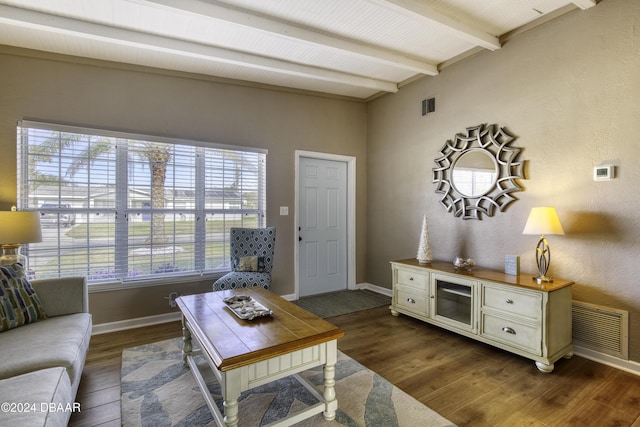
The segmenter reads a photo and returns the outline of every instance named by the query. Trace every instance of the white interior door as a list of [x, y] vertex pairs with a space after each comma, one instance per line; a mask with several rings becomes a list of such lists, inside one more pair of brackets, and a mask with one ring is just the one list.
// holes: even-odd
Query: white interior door
[[298, 273], [299, 277], [299, 296], [305, 296], [347, 289], [347, 162], [301, 157], [299, 163], [299, 201], [298, 205], [299, 237]]

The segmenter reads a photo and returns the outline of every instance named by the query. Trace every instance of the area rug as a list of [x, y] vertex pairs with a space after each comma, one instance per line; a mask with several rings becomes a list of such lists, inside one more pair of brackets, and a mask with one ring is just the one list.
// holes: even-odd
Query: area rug
[[300, 298], [299, 300], [292, 302], [295, 304], [319, 317], [326, 318], [350, 313], [391, 304], [391, 298], [368, 290], [348, 290]]
[[[189, 368], [183, 367], [181, 351], [182, 339], [178, 338], [123, 350], [122, 358], [121, 391], [122, 425], [126, 427], [141, 426], [157, 427], [166, 426], [182, 426], [186, 427], [215, 426], [213, 419]], [[452, 426], [450, 422], [354, 360], [339, 351], [336, 369], [336, 390], [339, 406], [335, 421], [328, 422], [319, 414], [295, 425], [302, 427], [335, 426], [364, 427], [379, 427]], [[318, 402], [314, 396], [293, 377], [288, 377], [242, 393], [239, 403], [240, 426], [249, 427], [263, 426]], [[321, 393], [323, 379], [322, 368], [318, 367], [299, 374]], [[205, 378], [220, 410], [222, 410], [220, 387], [210, 372]], [[202, 373], [208, 373], [209, 369], [203, 368]], [[203, 359], [198, 363], [207, 366]]]

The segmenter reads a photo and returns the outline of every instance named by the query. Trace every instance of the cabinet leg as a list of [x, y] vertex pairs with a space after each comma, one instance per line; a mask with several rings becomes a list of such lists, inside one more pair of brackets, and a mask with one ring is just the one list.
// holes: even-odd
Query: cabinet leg
[[570, 359], [572, 358], [574, 354], [573, 351], [568, 353], [563, 356], [566, 359]]
[[399, 316], [399, 312], [394, 310], [391, 306], [390, 308], [390, 311], [393, 316], [397, 317]]
[[554, 364], [553, 363], [549, 364], [545, 364], [537, 361], [535, 362], [537, 369], [544, 373], [549, 373], [553, 372], [554, 368]]

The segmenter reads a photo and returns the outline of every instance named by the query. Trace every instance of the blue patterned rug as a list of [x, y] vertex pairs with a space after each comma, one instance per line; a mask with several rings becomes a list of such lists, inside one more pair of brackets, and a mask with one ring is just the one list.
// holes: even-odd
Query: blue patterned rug
[[[182, 338], [178, 338], [124, 350], [122, 358], [121, 390], [122, 425], [126, 427], [141, 426], [157, 427], [166, 426], [214, 426], [213, 418], [189, 369], [183, 367], [181, 354]], [[354, 360], [339, 351], [336, 369], [336, 390], [339, 406], [335, 422], [327, 422], [320, 414], [295, 425], [300, 427], [325, 426], [376, 427], [452, 426], [450, 422]], [[240, 426], [251, 427], [263, 426], [318, 402], [314, 396], [293, 377], [288, 377], [242, 393], [239, 404]], [[322, 369], [318, 367], [299, 374], [321, 393], [323, 380]], [[207, 383], [222, 412], [220, 388], [213, 375], [208, 374]], [[208, 368], [202, 368], [203, 373], [209, 372]]]

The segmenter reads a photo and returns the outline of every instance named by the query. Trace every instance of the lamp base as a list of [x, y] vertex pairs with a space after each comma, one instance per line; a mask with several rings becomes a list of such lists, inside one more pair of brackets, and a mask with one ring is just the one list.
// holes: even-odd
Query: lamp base
[[550, 252], [550, 248], [546, 239], [543, 234], [537, 244], [536, 251], [536, 261], [539, 273], [539, 275], [532, 278], [540, 284], [553, 281], [551, 276], [546, 274], [549, 268], [551, 257]]
[[538, 284], [553, 282], [552, 276], [543, 275], [540, 275], [532, 277], [533, 280], [536, 280]]
[[3, 244], [2, 247], [3, 252], [0, 258], [0, 265], [11, 265], [17, 263], [21, 264], [26, 272], [27, 266], [27, 260], [25, 256], [20, 253], [20, 244]]

